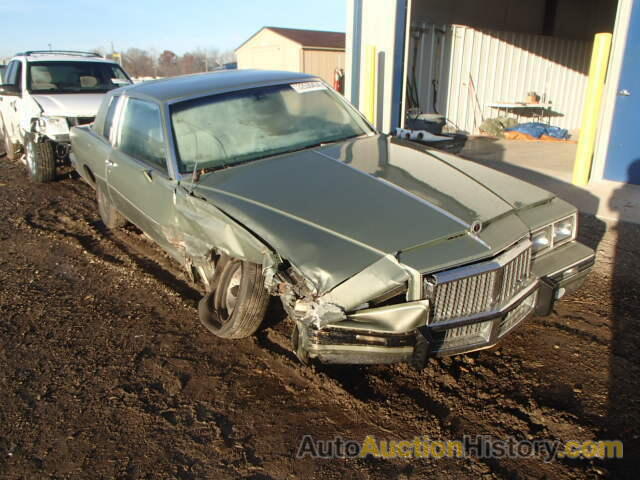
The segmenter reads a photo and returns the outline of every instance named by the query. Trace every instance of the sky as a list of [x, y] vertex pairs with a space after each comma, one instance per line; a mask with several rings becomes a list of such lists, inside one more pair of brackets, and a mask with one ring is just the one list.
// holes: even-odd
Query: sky
[[235, 49], [263, 26], [273, 26], [338, 31], [345, 31], [346, 0], [133, 0], [111, 0], [93, 1], [71, 0], [0, 0], [0, 16], [3, 20], [3, 37], [0, 43], [0, 57], [9, 57], [19, 51], [48, 49], [50, 44], [53, 49], [92, 50], [100, 47], [110, 52], [112, 41], [116, 51], [133, 47], [161, 51], [168, 48], [178, 54], [197, 48]]

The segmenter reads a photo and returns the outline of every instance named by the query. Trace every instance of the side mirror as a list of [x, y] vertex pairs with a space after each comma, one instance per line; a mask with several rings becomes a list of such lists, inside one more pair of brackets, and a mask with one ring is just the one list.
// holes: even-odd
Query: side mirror
[[0, 94], [9, 95], [20, 95], [20, 90], [18, 86], [13, 84], [4, 84], [0, 85]]

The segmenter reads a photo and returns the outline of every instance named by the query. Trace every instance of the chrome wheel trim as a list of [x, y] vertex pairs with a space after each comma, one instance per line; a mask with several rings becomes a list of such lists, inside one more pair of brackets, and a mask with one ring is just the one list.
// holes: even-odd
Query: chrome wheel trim
[[240, 264], [237, 264], [225, 288], [224, 299], [224, 304], [228, 317], [231, 317], [237, 305], [242, 277], [242, 269]]

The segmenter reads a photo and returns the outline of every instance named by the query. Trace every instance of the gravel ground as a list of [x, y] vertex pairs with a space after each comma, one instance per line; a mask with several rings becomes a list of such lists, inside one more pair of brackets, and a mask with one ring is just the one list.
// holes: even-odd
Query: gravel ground
[[[638, 295], [638, 226], [607, 227], [593, 218], [582, 218], [581, 239], [599, 250], [598, 266], [581, 292], [562, 301], [551, 317], [531, 319], [494, 350], [430, 361], [426, 370], [417, 372], [404, 365], [367, 367], [306, 367], [299, 364], [289, 350], [289, 323], [276, 303], [270, 309], [266, 326], [253, 338], [237, 341], [217, 339], [198, 324], [196, 308], [200, 295], [177, 266], [132, 226], [113, 233], [105, 231], [98, 217], [92, 188], [68, 175], [52, 184], [36, 185], [27, 181], [24, 167], [2, 158], [0, 162], [0, 469], [0, 478], [172, 478], [321, 479], [526, 478], [636, 478], [640, 464], [639, 356], [640, 332], [637, 327]], [[295, 460], [295, 451], [306, 433], [320, 439], [342, 438], [361, 440], [367, 435], [395, 439], [422, 435], [437, 439], [460, 439], [464, 435], [490, 435], [496, 438], [575, 440], [620, 439], [625, 442], [625, 460], [562, 460], [546, 463], [540, 458], [514, 459], [366, 460]]]

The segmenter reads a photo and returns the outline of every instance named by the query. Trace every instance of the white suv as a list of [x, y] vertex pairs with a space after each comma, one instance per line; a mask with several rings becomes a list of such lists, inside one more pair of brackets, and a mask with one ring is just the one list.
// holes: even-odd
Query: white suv
[[70, 147], [69, 131], [72, 126], [88, 124], [93, 122], [105, 93], [113, 89], [132, 83], [131, 79], [117, 63], [106, 59], [94, 53], [67, 51], [29, 51], [15, 55], [9, 63], [3, 77], [3, 83], [0, 87], [0, 126], [4, 139], [6, 155], [13, 161], [22, 152], [30, 174], [35, 181], [44, 182], [54, 180], [57, 163], [67, 161]]

